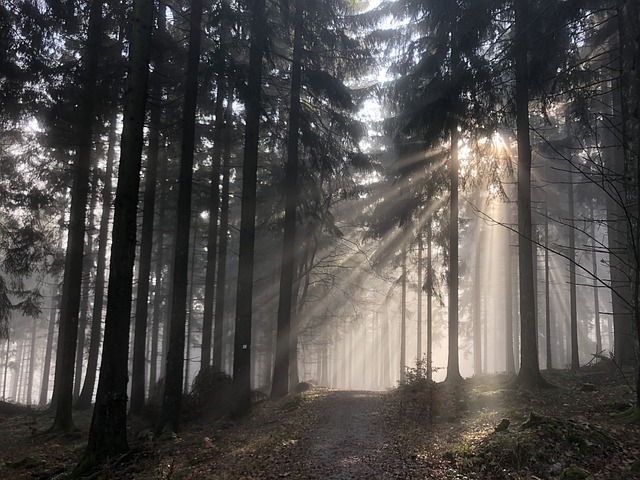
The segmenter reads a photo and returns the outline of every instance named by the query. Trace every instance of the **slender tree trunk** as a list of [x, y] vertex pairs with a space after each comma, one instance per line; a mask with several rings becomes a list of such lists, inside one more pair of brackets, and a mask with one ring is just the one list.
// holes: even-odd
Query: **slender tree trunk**
[[450, 210], [449, 243], [450, 252], [449, 261], [449, 293], [448, 316], [448, 356], [446, 381], [457, 381], [461, 379], [459, 364], [459, 342], [458, 338], [459, 328], [458, 320], [459, 316], [458, 308], [459, 304], [458, 293], [459, 278], [458, 259], [458, 243], [459, 239], [458, 222], [458, 196], [459, 152], [458, 143], [459, 135], [456, 121], [452, 119], [452, 124], [450, 128], [451, 142], [450, 175]]
[[406, 244], [403, 243], [401, 257], [402, 266], [401, 289], [401, 314], [400, 337], [400, 368], [399, 372], [400, 376], [400, 382], [404, 384], [406, 373], [406, 330], [407, 308], [407, 253]]
[[[417, 296], [417, 311], [416, 358], [417, 363], [423, 368], [422, 361], [422, 303], [423, 281], [422, 268], [423, 270], [423, 253], [422, 230], [419, 231], [418, 238], [418, 254], [417, 277], [418, 275], [417, 283], [418, 287]], [[422, 372], [418, 369], [419, 374]]]
[[630, 324], [622, 334], [628, 337], [623, 340], [632, 343], [635, 356], [636, 380], [636, 403], [634, 415], [637, 415], [640, 404], [640, 170], [638, 150], [638, 139], [640, 135], [640, 78], [637, 67], [640, 62], [640, 48], [638, 44], [638, 32], [640, 28], [640, 7], [636, 1], [617, 0], [617, 13], [620, 43], [621, 73], [620, 82], [623, 141], [627, 183], [625, 203], [628, 222], [628, 241], [633, 247], [631, 264], [632, 271], [630, 275], [632, 283], [632, 315]]
[[11, 394], [11, 398], [15, 404], [20, 402], [19, 388], [21, 377], [21, 371], [24, 364], [24, 341], [20, 339], [17, 343], [16, 362], [12, 379]]
[[81, 293], [83, 263], [77, 260], [83, 257], [85, 229], [85, 214], [89, 189], [89, 177], [93, 139], [92, 139], [98, 67], [98, 60], [100, 56], [103, 0], [95, 0], [91, 3], [86, 52], [83, 57], [86, 62], [83, 67], [83, 87], [80, 99], [79, 144], [74, 166], [74, 176], [71, 194], [71, 203], [67, 249], [66, 251], [58, 345], [56, 360], [53, 400], [55, 415], [52, 430], [67, 431], [73, 428], [72, 414], [73, 398], [73, 376], [75, 355], [77, 343], [78, 321]]
[[32, 330], [30, 350], [29, 361], [26, 404], [31, 406], [32, 402], [32, 395], [34, 374], [35, 370], [36, 358], [36, 345], [37, 323], [38, 318], [34, 316], [32, 324]]
[[233, 84], [229, 79], [227, 107], [225, 115], [225, 127], [223, 135], [224, 148], [223, 157], [222, 182], [218, 255], [217, 284], [215, 305], [213, 351], [213, 367], [220, 372], [224, 370], [223, 361], [224, 355], [223, 338], [225, 311], [227, 252], [228, 242], [229, 218], [230, 167], [232, 140], [233, 91]]
[[193, 293], [194, 289], [194, 279], [196, 260], [197, 231], [198, 215], [196, 215], [194, 223], [193, 234], [193, 238], [191, 252], [191, 262], [189, 286], [188, 305], [187, 304], [188, 312], [187, 324], [186, 345], [184, 383], [184, 393], [189, 394], [190, 379], [191, 347], [193, 340], [193, 324], [194, 320], [193, 311], [194, 297]]
[[183, 127], [178, 199], [178, 218], [173, 263], [174, 269], [172, 286], [171, 323], [166, 365], [166, 373], [161, 414], [158, 431], [167, 431], [178, 432], [180, 425], [184, 361], [189, 254], [189, 240], [192, 198], [191, 199], [195, 141], [196, 112], [198, 88], [198, 74], [200, 59], [201, 29], [203, 6], [203, 0], [192, 0], [191, 7], [189, 45], [183, 115]]
[[300, 0], [295, 4], [294, 25], [293, 56], [291, 78], [291, 92], [288, 128], [287, 163], [285, 169], [285, 205], [284, 236], [282, 252], [277, 325], [277, 336], [275, 364], [271, 394], [272, 398], [281, 398], [289, 392], [289, 379], [291, 336], [292, 299], [295, 265], [296, 209], [298, 194], [297, 177], [300, 116], [300, 98], [302, 63], [302, 46], [303, 9]]
[[[165, 234], [163, 227], [157, 229], [156, 252], [155, 280], [153, 316], [152, 325], [151, 358], [149, 378], [149, 388], [150, 396], [161, 394], [156, 389], [158, 378], [158, 362], [163, 355], [159, 355], [159, 332], [161, 324], [167, 325], [163, 320], [167, 317], [166, 310], [163, 306], [166, 295], [166, 281], [163, 274], [166, 254], [164, 246]], [[160, 182], [160, 186], [158, 208], [159, 216], [166, 216], [166, 207], [168, 190], [167, 183], [167, 174], [168, 164], [166, 140], [163, 136], [161, 143], [162, 154], [159, 174]], [[167, 337], [166, 330], [163, 330], [163, 337]]]
[[608, 175], [606, 182], [607, 233], [611, 282], [612, 308], [614, 331], [614, 357], [619, 365], [631, 365], [635, 364], [631, 309], [632, 301], [632, 293], [629, 287], [629, 272], [630, 258], [628, 248], [628, 228], [624, 209], [625, 201], [625, 152], [623, 142], [624, 119], [622, 113], [622, 104], [620, 46], [619, 37], [610, 44], [610, 67], [617, 75], [612, 78], [609, 83], [610, 90], [606, 96], [608, 111], [603, 120], [604, 126], [603, 145], [605, 165]]
[[602, 344], [602, 338], [600, 314], [600, 309], [598, 279], [597, 245], [596, 238], [595, 222], [596, 222], [593, 203], [591, 206], [591, 226], [592, 250], [592, 269], [593, 277], [592, 281], [594, 300], [594, 318], [596, 342], [596, 353], [601, 353], [603, 349]]
[[387, 295], [387, 298], [383, 306], [384, 312], [382, 323], [382, 366], [382, 377], [381, 384], [386, 387], [391, 386], [390, 366], [392, 363], [389, 341], [390, 343], [390, 330], [389, 325], [390, 321], [389, 314], [389, 305], [390, 295]]
[[430, 217], [427, 227], [427, 279], [426, 283], [427, 289], [427, 366], [426, 364], [428, 380], [432, 380], [433, 366], [433, 339], [432, 335], [433, 319], [432, 294], [433, 287], [432, 284], [433, 275], [432, 256], [432, 220]]
[[[549, 372], [553, 367], [552, 357], [551, 338], [552, 332], [557, 333], [551, 326], [550, 290], [550, 272], [549, 249], [549, 201], [547, 189], [545, 190], [545, 204], [544, 227], [544, 259], [545, 281], [545, 336], [546, 358], [546, 368]], [[549, 166], [550, 160], [545, 161], [545, 179], [549, 182]]]
[[572, 166], [570, 164], [568, 174], [568, 187], [569, 217], [567, 221], [569, 230], [568, 234], [569, 242], [569, 277], [570, 299], [570, 327], [571, 349], [571, 370], [578, 370], [580, 366], [579, 358], [577, 312], [577, 297], [576, 274], [575, 241], [575, 221], [574, 190]]
[[75, 406], [76, 409], [86, 409], [90, 407], [93, 395], [97, 370], [101, 337], [105, 282], [107, 244], [109, 240], [109, 221], [111, 209], [113, 165], [115, 160], [117, 136], [117, 112], [113, 112], [110, 120], [109, 143], [107, 154], [107, 162], [104, 177], [104, 184], [102, 194], [102, 210], [100, 224], [94, 294], [94, 300], [92, 312], [91, 332], [86, 373], [83, 386]]
[[250, 34], [251, 40], [249, 59], [249, 67], [246, 109], [245, 141], [243, 170], [238, 277], [236, 301], [236, 323], [235, 327], [233, 369], [234, 409], [232, 413], [236, 417], [248, 415], [251, 411], [251, 384], [250, 380], [251, 352], [251, 334], [255, 230], [256, 197], [259, 133], [261, 102], [262, 62], [265, 38], [265, 0], [252, 0], [251, 5], [252, 17]]
[[78, 330], [73, 398], [77, 401], [82, 384], [82, 373], [84, 362], [84, 355], [87, 331], [90, 287], [94, 260], [93, 251], [93, 233], [95, 226], [95, 216], [94, 214], [97, 203], [97, 196], [98, 172], [97, 167], [94, 167], [91, 185], [90, 204], [88, 215], [89, 217], [89, 224], [86, 239], [85, 254], [83, 260], [83, 281]]
[[3, 375], [3, 385], [2, 400], [7, 401], [6, 393], [7, 385], [7, 380], [9, 367], [10, 347], [10, 339], [11, 338], [7, 337], [7, 341], [5, 355], [5, 361]]
[[96, 398], [86, 452], [76, 470], [76, 474], [84, 472], [108, 458], [114, 458], [128, 450], [126, 420], [128, 369], [129, 331], [131, 311], [132, 288], [138, 203], [138, 196], [145, 116], [153, 11], [153, 2], [149, 0], [134, 0], [129, 58], [128, 84], [125, 96], [119, 172], [116, 193], [105, 329], [101, 368]]
[[42, 380], [39, 403], [40, 406], [46, 405], [48, 398], [51, 362], [55, 332], [57, 305], [59, 303], [58, 288], [56, 288], [53, 293], [51, 299], [48, 331], [46, 349], [44, 363], [42, 371]]
[[220, 200], [220, 166], [223, 148], [223, 137], [225, 125], [224, 112], [224, 101], [226, 94], [225, 81], [221, 73], [218, 79], [215, 113], [215, 134], [210, 183], [208, 244], [207, 248], [207, 260], [203, 320], [203, 326], [201, 356], [201, 370], [211, 365], [212, 332], [214, 321], [214, 301], [216, 290], [225, 286], [219, 284], [215, 285], [218, 241], [218, 219]]
[[[482, 300], [482, 291], [481, 287], [482, 283], [481, 274], [482, 240], [483, 234], [481, 230], [480, 219], [476, 216], [475, 229], [475, 243], [473, 301], [473, 347], [474, 369], [474, 375], [479, 376], [482, 372], [482, 350], [481, 346], [482, 338], [482, 316], [481, 312]], [[475, 200], [478, 209], [480, 198], [479, 191], [476, 191]]]
[[138, 265], [138, 283], [135, 307], [135, 315], [131, 383], [130, 414], [139, 415], [143, 412], [145, 402], [146, 370], [146, 361], [147, 325], [153, 243], [153, 237], [160, 142], [162, 123], [162, 108], [161, 104], [163, 95], [162, 80], [164, 66], [162, 38], [164, 37], [166, 22], [163, 5], [158, 4], [158, 18], [155, 36], [159, 39], [158, 48], [158, 57], [155, 63], [154, 74], [150, 77], [152, 82], [151, 93], [153, 100], [149, 105], [150, 113], [147, 160], [144, 183], [143, 206], [143, 214]]
[[521, 358], [518, 382], [530, 386], [543, 385], [545, 382], [540, 373], [537, 344], [537, 331], [533, 257], [531, 195], [531, 152], [529, 132], [529, 112], [528, 107], [529, 95], [527, 57], [529, 16], [528, 7], [528, 0], [515, 0], [516, 26], [515, 70], [516, 76], [516, 113], [518, 156], [518, 203], [519, 265], [521, 337]]
[[[512, 260], [513, 250], [511, 244], [511, 229], [504, 229], [505, 247], [505, 265], [504, 269], [505, 277], [505, 336], [505, 371], [509, 374], [514, 374], [516, 370], [514, 354], [514, 336], [513, 327], [514, 323], [513, 316], [513, 283]], [[507, 205], [507, 223], [511, 223], [512, 218], [510, 205]]]

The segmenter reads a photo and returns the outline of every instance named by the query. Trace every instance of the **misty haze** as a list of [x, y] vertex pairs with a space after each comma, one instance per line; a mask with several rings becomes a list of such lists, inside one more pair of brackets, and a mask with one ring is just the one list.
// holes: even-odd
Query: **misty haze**
[[0, 391], [0, 478], [211, 479], [640, 479], [640, 137], [640, 6], [637, 1], [471, 0], [253, 0], [111, 1], [11, 0], [0, 11], [0, 203]]

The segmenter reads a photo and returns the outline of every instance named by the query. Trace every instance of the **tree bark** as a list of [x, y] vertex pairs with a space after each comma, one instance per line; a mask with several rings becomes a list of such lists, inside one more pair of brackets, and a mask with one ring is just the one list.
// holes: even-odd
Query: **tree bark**
[[450, 209], [449, 242], [450, 253], [448, 278], [449, 282], [448, 327], [448, 356], [446, 382], [457, 381], [462, 379], [459, 366], [459, 314], [458, 309], [459, 305], [458, 292], [459, 278], [458, 257], [458, 243], [459, 239], [458, 222], [458, 195], [459, 155], [457, 122], [453, 119], [450, 127], [451, 145], [450, 168]]
[[[158, 57], [155, 63], [154, 73], [151, 77], [152, 86], [151, 93], [153, 100], [150, 104], [150, 115], [147, 160], [144, 183], [143, 206], [143, 213], [138, 268], [138, 284], [135, 308], [135, 312], [131, 386], [130, 413], [136, 415], [140, 415], [144, 409], [145, 399], [146, 373], [146, 355], [147, 325], [153, 242], [153, 237], [159, 153], [160, 149], [160, 131], [162, 127], [162, 108], [161, 104], [163, 92], [161, 76], [164, 66], [162, 49], [164, 45], [158, 43]], [[166, 23], [162, 5], [158, 3], [158, 15], [157, 28], [155, 36], [159, 39], [163, 37]]]
[[53, 348], [53, 344], [55, 333], [57, 306], [59, 302], [58, 290], [57, 286], [52, 295], [50, 306], [50, 311], [46, 349], [42, 373], [42, 381], [39, 402], [40, 406], [46, 405], [48, 399], [48, 395], [50, 375], [51, 360]]
[[518, 228], [520, 304], [521, 344], [520, 370], [517, 381], [526, 386], [538, 386], [546, 383], [540, 374], [537, 344], [537, 333], [533, 254], [531, 196], [531, 150], [529, 132], [529, 112], [528, 108], [529, 96], [527, 55], [528, 47], [528, 24], [529, 20], [528, 0], [515, 0], [516, 29], [515, 56], [516, 96], [516, 114], [518, 165], [517, 199], [518, 203]]
[[292, 298], [295, 264], [296, 209], [298, 194], [297, 178], [298, 174], [298, 156], [300, 113], [300, 99], [302, 63], [302, 44], [303, 10], [300, 0], [295, 5], [293, 51], [291, 79], [291, 92], [288, 128], [287, 163], [285, 169], [285, 180], [284, 184], [285, 201], [284, 236], [282, 251], [278, 310], [277, 321], [277, 339], [275, 360], [271, 394], [272, 398], [281, 398], [289, 393], [289, 379], [291, 336]]
[[250, 33], [251, 38], [247, 95], [244, 157], [242, 187], [240, 237], [234, 344], [233, 373], [234, 408], [232, 413], [235, 418], [250, 414], [251, 410], [251, 335], [254, 259], [256, 195], [260, 116], [261, 108], [262, 62], [265, 38], [265, 0], [252, 0], [251, 5], [252, 17]]
[[129, 57], [128, 85], [125, 96], [120, 161], [115, 206], [104, 340], [99, 382], [87, 447], [80, 463], [76, 469], [76, 473], [85, 472], [108, 458], [114, 458], [128, 451], [126, 420], [129, 336], [133, 272], [135, 253], [138, 196], [144, 127], [153, 14], [153, 2], [149, 0], [135, 0], [133, 8], [132, 29]]
[[574, 190], [572, 166], [571, 163], [568, 167], [568, 197], [569, 217], [567, 221], [569, 230], [568, 234], [569, 242], [569, 249], [568, 253], [569, 259], [569, 277], [570, 299], [570, 329], [571, 351], [571, 370], [575, 371], [579, 369], [580, 365], [579, 358], [578, 335], [577, 312], [577, 296], [576, 273], [575, 244], [575, 220]]
[[216, 283], [220, 287], [216, 289], [213, 346], [213, 366], [218, 371], [224, 371], [223, 361], [224, 355], [223, 337], [225, 312], [227, 252], [228, 246], [229, 214], [230, 170], [232, 139], [233, 93], [233, 83], [230, 78], [228, 88], [228, 97], [225, 115], [225, 127], [223, 136], [224, 148], [223, 157], [222, 180], [219, 238], [218, 245], [218, 266]]
[[94, 300], [92, 312], [91, 332], [86, 373], [82, 389], [75, 405], [76, 409], [86, 409], [90, 407], [94, 391], [101, 337], [105, 282], [107, 244], [109, 240], [109, 221], [111, 209], [113, 165], [115, 158], [117, 135], [117, 113], [113, 113], [110, 121], [109, 142], [102, 195], [102, 210], [100, 224], [94, 292]]
[[158, 425], [158, 431], [179, 431], [181, 411], [184, 361], [186, 315], [189, 257], [189, 242], [191, 211], [191, 200], [195, 139], [196, 114], [198, 87], [198, 74], [200, 58], [201, 30], [203, 6], [203, 0], [192, 0], [191, 7], [189, 45], [183, 115], [183, 126], [178, 201], [178, 216], [173, 264], [174, 268], [171, 310], [171, 322], [166, 364], [166, 373], [160, 421]]
[[84, 363], [84, 355], [86, 339], [87, 320], [89, 304], [89, 295], [94, 258], [93, 251], [93, 231], [95, 227], [95, 216], [94, 212], [97, 204], [97, 188], [98, 178], [97, 167], [94, 167], [91, 185], [90, 204], [88, 215], [89, 217], [89, 224], [86, 239], [85, 254], [83, 260], [83, 281], [79, 320], [75, 367], [75, 373], [73, 397], [77, 402], [82, 384], [82, 371]]
[[223, 284], [215, 284], [218, 241], [218, 220], [220, 200], [220, 167], [223, 148], [223, 137], [225, 125], [224, 114], [224, 101], [226, 94], [225, 81], [221, 72], [218, 81], [216, 97], [214, 143], [212, 162], [209, 208], [209, 220], [205, 290], [203, 314], [203, 327], [201, 353], [201, 370], [211, 365], [212, 330], [214, 323], [214, 302], [215, 294], [218, 288], [224, 288]]
[[85, 229], [85, 216], [89, 187], [95, 102], [95, 91], [97, 83], [98, 60], [100, 56], [103, 0], [94, 0], [91, 4], [85, 59], [82, 94], [80, 99], [79, 140], [77, 155], [75, 159], [68, 233], [68, 241], [66, 253], [60, 319], [58, 347], [56, 358], [53, 404], [55, 409], [55, 416], [52, 430], [67, 431], [73, 428], [72, 414], [73, 398], [73, 376], [75, 355], [77, 343], [78, 321], [81, 293], [83, 263], [77, 260], [83, 257]]

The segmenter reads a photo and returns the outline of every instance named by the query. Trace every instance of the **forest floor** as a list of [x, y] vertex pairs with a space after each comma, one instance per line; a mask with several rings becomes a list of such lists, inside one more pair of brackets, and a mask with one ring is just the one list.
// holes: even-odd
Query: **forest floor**
[[[235, 422], [211, 413], [188, 421], [178, 437], [154, 439], [150, 428], [141, 421], [131, 422], [131, 452], [92, 475], [96, 479], [184, 480], [189, 479], [489, 479], [640, 479], [640, 424], [617, 417], [633, 404], [633, 371], [621, 371], [606, 362], [574, 372], [558, 370], [544, 374], [556, 387], [534, 391], [506, 388], [512, 377], [496, 375], [468, 379], [456, 386], [432, 383], [412, 374], [405, 386], [386, 392], [341, 391], [314, 387], [277, 401], [264, 399], [254, 405], [253, 416]], [[65, 435], [44, 433], [52, 421], [51, 413], [0, 402], [0, 479], [64, 478], [84, 450], [91, 413], [77, 413], [75, 420], [78, 429]]]

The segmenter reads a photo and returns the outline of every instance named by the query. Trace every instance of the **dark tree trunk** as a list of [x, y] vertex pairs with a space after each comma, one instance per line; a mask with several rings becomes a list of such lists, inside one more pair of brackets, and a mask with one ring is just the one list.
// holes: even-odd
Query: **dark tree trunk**
[[205, 290], [203, 314], [203, 327], [201, 353], [201, 370], [211, 365], [212, 331], [214, 320], [214, 303], [215, 293], [218, 288], [224, 288], [222, 284], [215, 285], [218, 241], [218, 220], [220, 200], [220, 166], [223, 148], [223, 137], [225, 125], [224, 112], [224, 100], [226, 95], [225, 80], [221, 73], [218, 79], [215, 113], [215, 134], [212, 163], [209, 205], [209, 220], [207, 254]]
[[178, 218], [174, 251], [170, 334], [167, 354], [165, 383], [160, 421], [157, 430], [178, 432], [180, 424], [184, 361], [186, 315], [189, 257], [189, 242], [191, 211], [191, 199], [195, 141], [196, 112], [198, 87], [198, 74], [200, 58], [201, 30], [203, 4], [202, 0], [192, 0], [191, 7], [189, 45], [183, 115], [183, 126], [178, 201]]
[[253, 0], [251, 4], [252, 18], [250, 34], [251, 38], [247, 95], [244, 158], [243, 168], [239, 256], [234, 343], [233, 370], [234, 408], [233, 415], [236, 417], [248, 415], [251, 411], [251, 378], [250, 374], [251, 358], [251, 334], [255, 231], [256, 195], [261, 100], [262, 65], [265, 37], [265, 0]]
[[[544, 259], [545, 281], [545, 337], [546, 359], [546, 369], [550, 371], [553, 367], [552, 356], [551, 339], [552, 331], [557, 334], [556, 330], [551, 327], [550, 289], [550, 280], [549, 243], [549, 204], [548, 193], [545, 189], [545, 202], [544, 225]], [[549, 164], [550, 160], [545, 161], [545, 178], [548, 183], [549, 180]]]
[[[423, 334], [422, 329], [422, 311], [423, 307], [422, 303], [423, 283], [423, 252], [422, 229], [419, 230], [418, 237], [417, 285], [418, 287], [417, 296], [417, 320], [416, 343], [416, 358], [417, 364], [423, 368], [425, 367], [422, 363], [422, 338]], [[418, 369], [418, 370], [420, 374], [420, 369]]]
[[[143, 206], [143, 214], [140, 245], [138, 267], [138, 282], [135, 313], [131, 384], [130, 414], [139, 415], [143, 412], [145, 402], [146, 370], [146, 348], [150, 282], [153, 246], [153, 237], [160, 142], [162, 123], [162, 71], [164, 67], [162, 50], [164, 46], [159, 42], [157, 50], [159, 55], [155, 63], [154, 74], [150, 77], [152, 82], [151, 93], [153, 100], [149, 105], [150, 115], [147, 160], [144, 183]], [[161, 40], [164, 36], [165, 24], [164, 5], [158, 4], [158, 15], [157, 29], [154, 36]]]
[[533, 254], [531, 196], [531, 152], [529, 132], [529, 113], [528, 109], [529, 95], [527, 58], [528, 39], [527, 26], [529, 21], [528, 0], [515, 0], [516, 22], [515, 66], [516, 84], [516, 116], [518, 155], [518, 229], [520, 302], [521, 336], [521, 360], [518, 382], [528, 386], [537, 386], [546, 383], [540, 374], [537, 344], [537, 333]]
[[106, 256], [107, 245], [109, 238], [109, 220], [111, 209], [113, 165], [115, 158], [115, 149], [117, 138], [117, 114], [113, 113], [110, 121], [109, 142], [107, 154], [107, 162], [104, 177], [104, 184], [102, 194], [102, 209], [98, 242], [98, 247], [94, 294], [94, 300], [92, 312], [91, 333], [87, 363], [87, 367], [83, 387], [75, 405], [75, 409], [86, 409], [90, 407], [93, 395], [97, 370], [101, 335], [105, 284]]
[[[630, 258], [628, 248], [628, 227], [624, 210], [625, 172], [625, 152], [621, 133], [623, 129], [621, 79], [617, 76], [610, 80], [610, 91], [607, 95], [608, 111], [604, 118], [605, 131], [603, 136], [605, 165], [609, 175], [606, 181], [607, 230], [611, 285], [612, 307], [614, 330], [614, 357], [619, 365], [631, 365], [635, 364], [633, 324], [631, 312], [632, 292], [629, 286], [629, 272]], [[621, 69], [619, 37], [610, 45], [611, 53], [610, 65], [613, 71], [620, 75]]]
[[[474, 369], [474, 375], [479, 376], [482, 372], [482, 350], [481, 346], [482, 336], [482, 315], [481, 311], [482, 301], [482, 287], [481, 272], [482, 244], [483, 234], [481, 228], [479, 217], [476, 217], [475, 233], [474, 237], [475, 243], [474, 266], [473, 306], [473, 347]], [[479, 192], [476, 192], [476, 200], [477, 208], [479, 208]]]
[[225, 127], [223, 137], [224, 146], [223, 159], [221, 200], [218, 251], [217, 285], [220, 287], [216, 289], [213, 346], [213, 365], [216, 370], [223, 371], [223, 337], [225, 313], [226, 276], [229, 218], [230, 167], [232, 140], [233, 91], [233, 84], [229, 79], [227, 107], [225, 114]]
[[98, 60], [100, 55], [100, 40], [102, 25], [102, 0], [95, 0], [91, 3], [86, 52], [83, 57], [86, 62], [83, 67], [83, 87], [80, 99], [79, 144], [74, 166], [74, 177], [71, 192], [71, 206], [69, 220], [68, 242], [66, 252], [60, 318], [58, 349], [56, 357], [54, 391], [52, 400], [55, 410], [55, 416], [52, 430], [68, 431], [73, 427], [72, 415], [73, 397], [73, 378], [75, 354], [77, 345], [78, 317], [80, 305], [83, 263], [77, 260], [83, 257], [85, 229], [85, 217], [89, 187], [95, 102], [95, 92], [97, 81]]
[[91, 284], [91, 276], [94, 264], [93, 245], [93, 231], [95, 227], [95, 216], [94, 214], [97, 202], [97, 196], [98, 172], [97, 167], [94, 167], [91, 185], [90, 205], [88, 213], [89, 219], [89, 223], [86, 238], [85, 254], [83, 260], [83, 281], [79, 320], [75, 367], [75, 373], [73, 397], [77, 402], [79, 396], [82, 384], [82, 372], [84, 361], [85, 344], [87, 332], [90, 286]]
[[284, 184], [285, 200], [284, 236], [282, 252], [278, 310], [277, 321], [277, 337], [275, 361], [271, 397], [280, 398], [288, 394], [289, 388], [289, 379], [291, 336], [292, 298], [295, 264], [296, 209], [298, 194], [297, 178], [298, 174], [298, 156], [300, 113], [300, 99], [302, 63], [302, 44], [303, 10], [300, 0], [295, 4], [293, 54], [291, 81], [291, 92], [288, 129], [287, 159]]
[[59, 297], [57, 294], [58, 289], [56, 287], [55, 291], [56, 293], [52, 295], [50, 306], [50, 311], [45, 358], [42, 373], [42, 380], [39, 403], [40, 406], [47, 405], [48, 397], [51, 361], [55, 331], [57, 307], [59, 301]]
[[96, 399], [86, 451], [76, 471], [84, 472], [108, 458], [115, 458], [128, 450], [126, 421], [129, 336], [131, 309], [133, 271], [136, 246], [136, 229], [138, 197], [144, 126], [153, 13], [153, 2], [149, 0], [134, 0], [129, 61], [128, 84], [124, 100], [124, 109], [118, 182], [116, 191], [105, 330], [101, 367]]
[[427, 378], [431, 381], [433, 370], [433, 340], [432, 336], [433, 318], [432, 295], [433, 284], [432, 247], [432, 219], [430, 218], [427, 225], [427, 277], [426, 281], [427, 295], [427, 366]]
[[450, 209], [449, 242], [450, 253], [448, 278], [449, 283], [448, 322], [448, 356], [446, 381], [454, 382], [462, 379], [459, 366], [459, 343], [458, 339], [459, 327], [459, 315], [458, 308], [459, 304], [458, 293], [459, 278], [458, 257], [458, 243], [459, 239], [458, 222], [458, 194], [459, 156], [457, 123], [454, 119], [450, 128], [451, 145], [450, 168]]
[[32, 324], [31, 340], [29, 360], [28, 380], [27, 387], [27, 393], [26, 404], [31, 406], [32, 402], [32, 395], [34, 374], [35, 370], [36, 358], [36, 345], [37, 327], [37, 323], [38, 317], [34, 316]]
[[[155, 280], [151, 348], [151, 359], [149, 377], [149, 387], [150, 395], [157, 395], [161, 393], [156, 390], [158, 375], [159, 346], [159, 332], [161, 323], [167, 324], [163, 320], [167, 317], [166, 308], [163, 308], [163, 303], [166, 297], [167, 283], [163, 275], [166, 254], [164, 246], [165, 236], [164, 228], [157, 228], [156, 253]], [[158, 208], [159, 216], [164, 217], [166, 213], [167, 193], [167, 176], [168, 162], [166, 141], [163, 136], [161, 148], [162, 150], [161, 164], [159, 174], [160, 186]], [[166, 328], [162, 334], [166, 337]]]
[[404, 383], [406, 374], [406, 328], [407, 306], [406, 294], [407, 292], [407, 253], [406, 244], [403, 243], [401, 257], [402, 266], [401, 289], [401, 315], [400, 338], [400, 383]]
[[598, 276], [597, 246], [595, 224], [596, 222], [594, 210], [594, 205], [592, 204], [590, 208], [591, 231], [590, 233], [592, 241], [592, 269], [593, 277], [592, 281], [594, 301], [594, 319], [596, 342], [596, 353], [598, 354], [602, 352], [602, 338], [600, 312]]
[[568, 253], [569, 259], [569, 277], [570, 299], [570, 329], [571, 351], [571, 370], [578, 370], [580, 366], [579, 358], [578, 335], [577, 312], [577, 296], [576, 273], [575, 244], [575, 223], [574, 221], [575, 215], [573, 173], [573, 167], [569, 164], [568, 171], [568, 204], [569, 210], [568, 227], [569, 249]]

